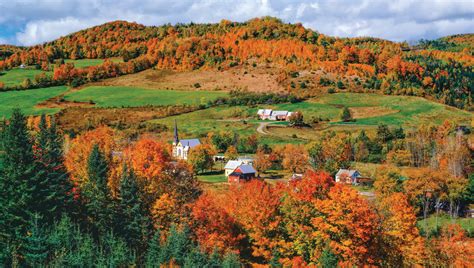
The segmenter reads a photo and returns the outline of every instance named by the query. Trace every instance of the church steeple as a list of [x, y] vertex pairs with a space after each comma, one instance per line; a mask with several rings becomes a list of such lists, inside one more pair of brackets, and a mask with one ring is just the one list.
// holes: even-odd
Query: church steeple
[[174, 124], [175, 122], [174, 129], [174, 140], [175, 144], [178, 144], [179, 140], [178, 133], [177, 123], [175, 118]]

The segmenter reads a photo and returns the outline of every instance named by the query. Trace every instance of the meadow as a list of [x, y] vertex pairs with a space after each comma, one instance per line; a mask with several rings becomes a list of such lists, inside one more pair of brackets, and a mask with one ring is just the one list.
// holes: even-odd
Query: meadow
[[[105, 59], [81, 59], [75, 60], [67, 59], [66, 58], [65, 63], [73, 63], [75, 67], [75, 68], [79, 69], [88, 67], [93, 66], [97, 66], [103, 64], [104, 60]], [[120, 58], [111, 58], [109, 59], [113, 62], [121, 62], [124, 61]]]
[[42, 113], [48, 113], [48, 114], [56, 112], [60, 110], [56, 108], [36, 108], [35, 106], [40, 103], [48, 99], [63, 93], [67, 90], [67, 86], [59, 86], [57, 87], [43, 88], [31, 90], [17, 91], [0, 92], [0, 98], [1, 102], [0, 109], [0, 117], [4, 117], [8, 118], [11, 114], [13, 108], [20, 108], [24, 114], [31, 115], [38, 115]]
[[[34, 69], [33, 66], [29, 66], [23, 69], [19, 68], [14, 68], [8, 71], [0, 72], [0, 82], [4, 83], [6, 87], [13, 86], [21, 84], [24, 80], [28, 78], [32, 81], [34, 81], [35, 76], [44, 72], [48, 74], [52, 75], [53, 71], [46, 71], [39, 69]], [[104, 59], [82, 59], [76, 60], [66, 59], [64, 63], [73, 63], [77, 69], [85, 68], [90, 66], [94, 66], [101, 65], [104, 61]], [[123, 60], [119, 58], [110, 58], [114, 62], [120, 62]]]
[[90, 86], [80, 90], [71, 92], [65, 95], [65, 99], [70, 101], [89, 102], [91, 101], [95, 103], [97, 107], [133, 107], [151, 105], [169, 105], [182, 104], [195, 105], [206, 104], [207, 102], [216, 98], [226, 96], [227, 92], [213, 91], [185, 91], [163, 90], [144, 89], [135, 87], [94, 86]]
[[[34, 81], [35, 76], [44, 72], [43, 70], [31, 69], [27, 69], [15, 68], [4, 72], [0, 72], [0, 82], [4, 83], [6, 87], [14, 86], [17, 85], [21, 84], [24, 80], [28, 78], [32, 81]], [[45, 72], [50, 74], [53, 72]]]
[[[263, 142], [269, 144], [302, 143], [312, 140], [316, 140], [321, 134], [323, 130], [348, 131], [357, 131], [361, 130], [374, 131], [377, 125], [384, 123], [390, 126], [402, 126], [407, 128], [432, 123], [440, 124], [445, 120], [461, 123], [468, 123], [472, 117], [471, 113], [426, 100], [421, 98], [402, 96], [390, 96], [360, 93], [342, 93], [327, 95], [298, 103], [289, 103], [273, 105], [263, 105], [256, 107], [234, 106], [222, 106], [150, 121], [154, 123], [159, 123], [172, 127], [176, 119], [181, 129], [189, 136], [203, 136], [212, 131], [229, 130], [244, 136], [255, 134], [257, 126], [263, 121], [256, 120], [256, 113], [259, 108], [270, 108], [279, 110], [302, 111], [306, 122], [318, 117], [331, 120], [321, 123], [313, 128], [285, 128], [285, 122], [271, 122], [267, 129], [268, 135], [258, 134]], [[345, 123], [340, 121], [340, 116], [344, 106], [350, 107], [357, 118], [355, 122]]]

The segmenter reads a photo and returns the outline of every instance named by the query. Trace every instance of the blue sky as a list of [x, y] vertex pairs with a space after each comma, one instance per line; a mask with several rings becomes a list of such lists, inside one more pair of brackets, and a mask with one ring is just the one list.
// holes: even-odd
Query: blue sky
[[413, 41], [421, 39], [432, 39], [447, 35], [474, 32], [474, 0], [407, 0], [393, 1], [369, 0], [202, 0], [90, 0], [0, 0], [0, 42], [19, 45], [32, 45], [46, 42], [75, 31], [114, 20], [134, 21], [147, 25], [160, 25], [165, 23], [190, 22], [217, 22], [224, 18], [236, 21], [245, 21], [251, 18], [269, 15], [278, 17], [287, 22], [301, 22], [305, 26], [325, 34], [344, 37], [363, 36], [379, 37], [395, 41]]

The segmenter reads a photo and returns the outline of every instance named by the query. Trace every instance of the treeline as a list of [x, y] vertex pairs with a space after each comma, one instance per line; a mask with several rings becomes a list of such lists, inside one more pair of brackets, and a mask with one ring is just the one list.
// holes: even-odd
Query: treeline
[[229, 97], [220, 97], [214, 100], [209, 102], [209, 106], [220, 105], [241, 106], [253, 106], [259, 104], [265, 104], [272, 105], [270, 104], [291, 103], [295, 103], [303, 101], [303, 99], [291, 94], [262, 93], [256, 93], [240, 91], [234, 91], [229, 92]]

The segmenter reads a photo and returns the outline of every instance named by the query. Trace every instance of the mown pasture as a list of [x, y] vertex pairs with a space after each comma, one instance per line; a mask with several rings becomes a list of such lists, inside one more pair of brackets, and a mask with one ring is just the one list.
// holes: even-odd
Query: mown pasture
[[215, 91], [189, 91], [163, 90], [145, 89], [134, 87], [97, 86], [91, 86], [83, 89], [71, 92], [65, 95], [65, 99], [70, 101], [87, 102], [91, 102], [95, 103], [97, 107], [134, 107], [150, 105], [172, 105], [181, 104], [196, 105], [205, 104], [209, 101], [221, 97], [226, 96], [227, 92]]
[[56, 96], [63, 93], [67, 90], [67, 86], [60, 86], [56, 87], [44, 88], [37, 89], [20, 91], [16, 91], [0, 92], [0, 117], [10, 117], [13, 108], [17, 108], [21, 109], [24, 114], [29, 115], [37, 115], [43, 113], [48, 113], [48, 114], [56, 112], [60, 110], [56, 108], [40, 108], [34, 107], [38, 104], [48, 99]]

